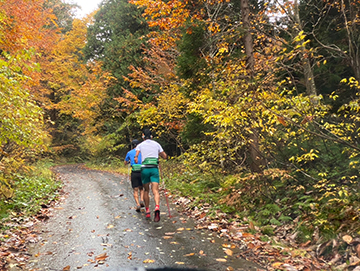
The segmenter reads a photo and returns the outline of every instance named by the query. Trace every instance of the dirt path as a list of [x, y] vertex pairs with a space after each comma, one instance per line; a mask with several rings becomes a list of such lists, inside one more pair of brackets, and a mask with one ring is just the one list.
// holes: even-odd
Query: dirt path
[[[28, 251], [32, 256], [25, 270], [91, 270], [95, 269], [106, 270], [159, 270], [169, 266], [171, 271], [177, 268], [199, 270], [256, 270], [261, 267], [255, 264], [234, 256], [238, 254], [236, 248], [226, 247], [225, 241], [218, 238], [214, 232], [203, 230], [196, 230], [192, 221], [178, 212], [176, 206], [170, 204], [170, 218], [163, 193], [161, 205], [161, 221], [157, 223], [146, 219], [144, 212], [139, 213], [135, 212], [132, 191], [127, 177], [112, 173], [92, 170], [79, 166], [62, 166], [55, 169], [64, 183], [65, 199], [54, 208], [52, 217], [47, 221], [37, 226], [40, 233], [40, 241], [32, 246]], [[151, 201], [150, 206], [152, 211], [155, 204]]]

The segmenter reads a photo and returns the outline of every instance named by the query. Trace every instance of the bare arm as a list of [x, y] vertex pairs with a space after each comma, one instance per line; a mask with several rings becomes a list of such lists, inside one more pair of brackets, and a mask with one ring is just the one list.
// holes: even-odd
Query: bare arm
[[167, 154], [163, 151], [159, 153], [160, 157], [164, 158], [162, 159], [167, 159], [168, 155], [167, 157]]
[[137, 150], [135, 155], [134, 160], [137, 165], [138, 162], [138, 155], [141, 153], [139, 152], [141, 151]]

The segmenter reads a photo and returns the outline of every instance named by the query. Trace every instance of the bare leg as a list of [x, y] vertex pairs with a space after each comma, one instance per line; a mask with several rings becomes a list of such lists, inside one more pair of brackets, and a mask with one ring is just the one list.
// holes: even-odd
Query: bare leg
[[144, 187], [144, 197], [145, 207], [148, 208], [149, 208], [150, 199], [149, 198], [150, 183], [147, 183], [143, 185]]
[[159, 188], [159, 183], [155, 182], [152, 182], [151, 185], [152, 190], [154, 197], [155, 205], [160, 205], [160, 201]]
[[133, 190], [133, 195], [137, 206], [139, 206], [140, 205], [138, 196], [139, 188], [140, 187], [135, 187]]
[[140, 193], [140, 201], [144, 201], [144, 188], [143, 187], [139, 187]]

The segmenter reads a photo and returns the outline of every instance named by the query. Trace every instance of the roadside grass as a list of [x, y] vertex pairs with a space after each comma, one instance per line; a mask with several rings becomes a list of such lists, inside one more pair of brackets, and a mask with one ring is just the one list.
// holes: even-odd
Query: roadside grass
[[41, 160], [32, 166], [28, 172], [14, 176], [14, 190], [15, 192], [13, 197], [9, 199], [0, 199], [0, 219], [1, 223], [0, 230], [1, 231], [7, 228], [5, 221], [15, 220], [19, 222], [38, 213], [41, 210], [42, 206], [47, 204], [58, 197], [58, 191], [61, 187], [61, 182], [57, 181], [51, 169], [54, 165], [51, 160]]
[[107, 171], [114, 172], [127, 175], [129, 174], [129, 166], [125, 165], [124, 164], [124, 160], [116, 157], [106, 157], [108, 158], [104, 158], [87, 161], [85, 164], [86, 167], [97, 170], [102, 170]]

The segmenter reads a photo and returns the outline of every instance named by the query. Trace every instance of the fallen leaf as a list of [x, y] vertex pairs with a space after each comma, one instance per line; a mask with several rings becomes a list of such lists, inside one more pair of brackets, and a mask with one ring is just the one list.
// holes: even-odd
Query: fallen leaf
[[233, 251], [229, 249], [227, 249], [224, 251], [228, 256], [232, 256], [233, 255]]
[[70, 270], [70, 265], [69, 265], [65, 267], [64, 266], [63, 271], [67, 271]]
[[164, 239], [172, 239], [174, 237], [170, 236], [163, 236]]
[[191, 253], [184, 255], [184, 257], [187, 257], [192, 256], [196, 253]]
[[111, 225], [111, 224], [106, 227], [109, 229], [114, 228], [114, 225]]
[[278, 268], [284, 264], [281, 262], [276, 262], [271, 265], [271, 266], [275, 268]]
[[341, 238], [348, 244], [350, 244], [352, 241], [353, 239], [350, 235], [346, 235]]
[[101, 246], [112, 247], [112, 244], [102, 243]]
[[154, 263], [155, 261], [156, 260], [147, 259], [142, 262], [144, 263]]
[[217, 258], [216, 261], [221, 262], [227, 262], [227, 260], [222, 258]]
[[99, 262], [100, 261], [104, 261], [108, 256], [107, 257], [106, 253], [103, 253], [95, 257], [95, 260]]
[[182, 265], [186, 264], [183, 262], [175, 262], [175, 264]]
[[132, 252], [129, 252], [128, 255], [127, 259], [132, 260]]
[[201, 251], [200, 249], [199, 254], [203, 256], [206, 255], [202, 249]]
[[249, 229], [254, 230], [255, 228], [255, 227], [252, 221], [250, 221], [249, 224]]
[[246, 232], [241, 235], [244, 237], [249, 237], [253, 238], [255, 236], [253, 234], [247, 233]]

